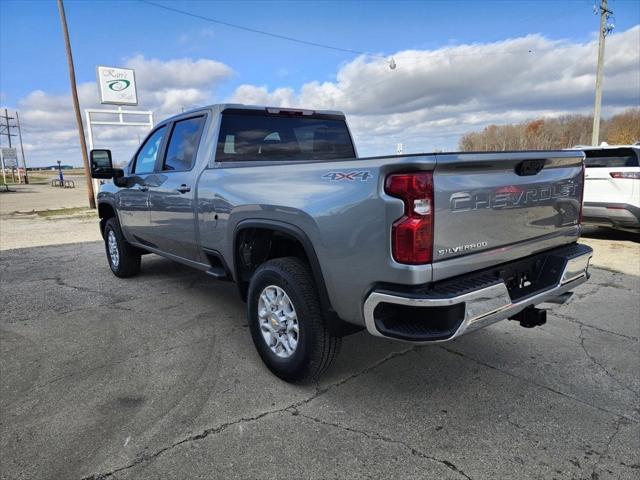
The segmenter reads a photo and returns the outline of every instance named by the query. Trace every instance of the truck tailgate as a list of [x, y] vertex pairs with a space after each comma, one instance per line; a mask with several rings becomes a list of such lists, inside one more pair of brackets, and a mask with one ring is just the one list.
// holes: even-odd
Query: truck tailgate
[[[474, 153], [438, 154], [434, 175], [435, 207], [433, 261], [438, 262], [466, 255], [483, 254], [520, 244], [545, 239], [540, 244], [547, 248], [574, 241], [579, 233], [579, 220], [583, 187], [583, 153], [578, 151], [538, 151], [534, 152]], [[573, 231], [576, 236], [571, 240]]]

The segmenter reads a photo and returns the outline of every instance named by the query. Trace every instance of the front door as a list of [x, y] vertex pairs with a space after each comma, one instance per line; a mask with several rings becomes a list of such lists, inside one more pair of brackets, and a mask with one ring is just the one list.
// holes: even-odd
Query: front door
[[140, 148], [133, 160], [130, 174], [135, 180], [131, 187], [121, 189], [118, 193], [118, 208], [122, 230], [128, 240], [150, 246], [154, 246], [150, 239], [151, 235], [150, 228], [151, 227], [149, 209], [149, 187], [147, 183], [149, 177], [153, 176], [157, 158], [163, 146], [164, 137], [167, 130], [167, 126], [162, 126], [151, 133]]
[[148, 179], [150, 219], [152, 233], [151, 240], [161, 251], [194, 261], [200, 261], [197, 237], [195, 199], [197, 174], [196, 159], [205, 119], [204, 114], [179, 120], [173, 123], [167, 142], [164, 157], [156, 174]]

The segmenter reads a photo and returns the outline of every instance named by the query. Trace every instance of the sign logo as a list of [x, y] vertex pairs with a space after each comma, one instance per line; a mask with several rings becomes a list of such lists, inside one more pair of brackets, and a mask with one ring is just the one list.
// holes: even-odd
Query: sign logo
[[108, 88], [114, 91], [118, 92], [124, 90], [130, 86], [131, 82], [128, 80], [110, 80], [112, 81], [107, 81], [107, 84]]
[[126, 105], [138, 105], [134, 70], [130, 69], [113, 67], [97, 66], [97, 79], [99, 87], [100, 97], [101, 103], [105, 104]]

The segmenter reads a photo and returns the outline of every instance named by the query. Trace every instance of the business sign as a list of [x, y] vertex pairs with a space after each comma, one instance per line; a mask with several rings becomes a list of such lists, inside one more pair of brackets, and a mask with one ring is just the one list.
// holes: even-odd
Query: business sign
[[137, 105], [137, 95], [134, 70], [130, 69], [100, 66], [97, 66], [97, 78], [99, 86], [101, 104], [133, 105]]
[[1, 153], [5, 168], [16, 168], [18, 165], [16, 148], [1, 148]]

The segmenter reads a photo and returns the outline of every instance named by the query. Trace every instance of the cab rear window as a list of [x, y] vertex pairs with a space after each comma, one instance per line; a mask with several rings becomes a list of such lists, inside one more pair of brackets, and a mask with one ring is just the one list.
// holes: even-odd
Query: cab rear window
[[588, 168], [606, 168], [629, 167], [635, 167], [640, 166], [638, 158], [638, 152], [631, 148], [621, 148], [617, 149], [601, 149], [585, 150], [585, 166]]
[[242, 111], [223, 112], [216, 153], [216, 161], [278, 161], [301, 160], [324, 160], [354, 158], [355, 152], [344, 118], [334, 115], [276, 115], [258, 111], [242, 110]]

